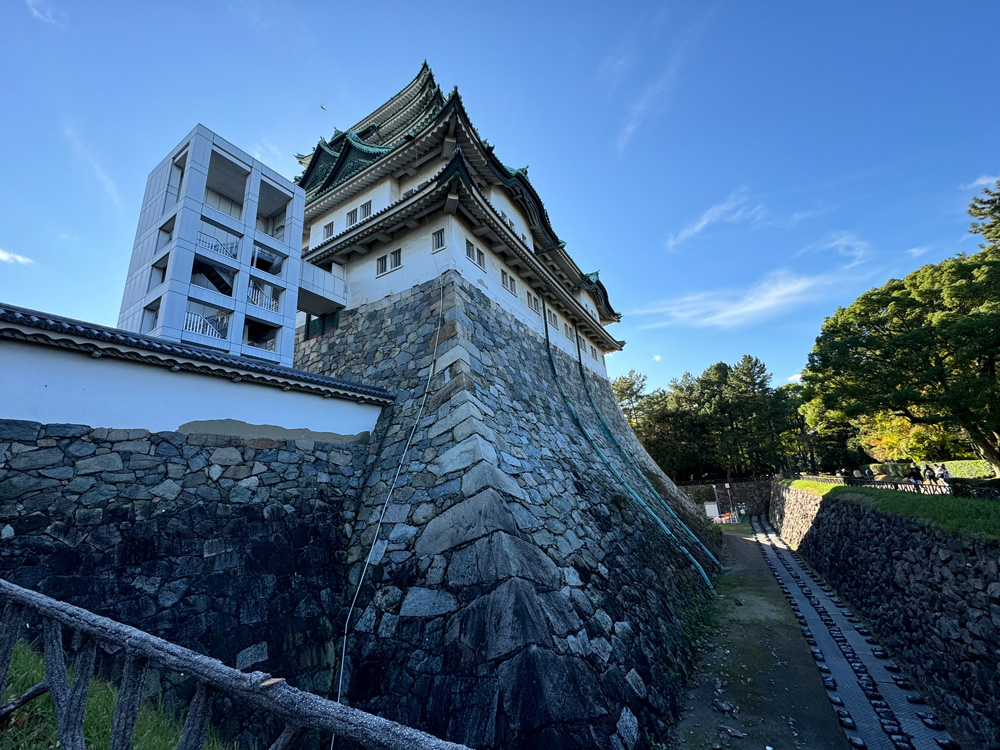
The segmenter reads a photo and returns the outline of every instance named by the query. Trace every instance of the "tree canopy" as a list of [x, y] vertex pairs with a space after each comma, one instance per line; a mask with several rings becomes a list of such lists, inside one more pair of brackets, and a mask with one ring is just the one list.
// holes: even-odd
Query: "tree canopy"
[[997, 361], [1000, 351], [1000, 181], [994, 189], [984, 189], [984, 197], [975, 199], [970, 207], [974, 231], [989, 241], [977, 254], [961, 255], [918, 269], [901, 280], [895, 279], [860, 296], [855, 302], [826, 319], [811, 356], [803, 381], [818, 393], [825, 407], [841, 410], [848, 418], [881, 413], [906, 418], [910, 424], [961, 428], [1000, 477], [1000, 373]]

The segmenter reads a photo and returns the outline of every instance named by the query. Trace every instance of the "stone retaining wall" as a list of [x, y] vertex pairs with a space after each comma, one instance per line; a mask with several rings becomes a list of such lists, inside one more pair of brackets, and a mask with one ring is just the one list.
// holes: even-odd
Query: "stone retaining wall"
[[[396, 405], [382, 417], [375, 436], [381, 447], [375, 470], [367, 479], [351, 542], [349, 581], [357, 582], [397, 465], [402, 468], [355, 611], [348, 646], [346, 696], [353, 705], [477, 748], [644, 748], [663, 735], [682, 701], [707, 588], [672, 539], [664, 534], [608, 470], [576, 424], [554, 381], [546, 341], [509, 315], [457, 272], [448, 272], [435, 281], [342, 314], [339, 329], [299, 345], [296, 366], [316, 372], [397, 387]], [[619, 472], [676, 533], [682, 534], [643, 482], [646, 475], [704, 538], [706, 530], [692, 503], [655, 467], [624, 422], [608, 383], [553, 347], [553, 357], [565, 389], [586, 427]], [[636, 471], [606, 437], [584, 389], [585, 378], [612, 432], [639, 464]], [[416, 420], [430, 364], [436, 364], [424, 413]], [[415, 423], [414, 443], [404, 455], [404, 443]], [[441, 307], [444, 323], [435, 337]]]
[[[0, 420], [0, 576], [14, 583], [139, 628], [243, 669], [260, 669], [285, 677], [297, 687], [325, 694], [332, 682], [336, 631], [333, 620], [341, 605], [345, 552], [344, 512], [350, 514], [366, 468], [367, 446], [337, 446], [306, 441], [242, 440], [217, 436], [90, 428], [85, 426]], [[220, 717], [232, 718], [224, 705]], [[239, 731], [230, 721], [230, 736]]]
[[1000, 541], [976, 541], [951, 534], [928, 523], [882, 512], [846, 497], [822, 498], [812, 493], [775, 483], [771, 503], [771, 523], [871, 626], [896, 659], [933, 698], [940, 709], [962, 733], [977, 739], [978, 747], [996, 750], [1000, 743]]

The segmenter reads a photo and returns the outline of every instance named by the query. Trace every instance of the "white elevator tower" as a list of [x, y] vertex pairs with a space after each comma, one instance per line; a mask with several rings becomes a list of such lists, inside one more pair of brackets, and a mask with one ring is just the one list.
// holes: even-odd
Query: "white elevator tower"
[[292, 365], [296, 312], [305, 301], [309, 312], [323, 313], [345, 305], [344, 278], [311, 266], [303, 269], [301, 259], [305, 195], [302, 189], [200, 124], [149, 174], [118, 323], [120, 328], [173, 341], [184, 341], [287, 366]]

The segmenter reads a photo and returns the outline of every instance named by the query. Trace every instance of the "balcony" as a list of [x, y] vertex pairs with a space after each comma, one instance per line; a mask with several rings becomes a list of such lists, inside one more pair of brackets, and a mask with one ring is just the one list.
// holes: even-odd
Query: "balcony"
[[239, 245], [239, 239], [231, 235], [234, 239], [226, 241], [221, 240], [211, 236], [203, 232], [199, 232], [197, 244], [201, 248], [223, 255], [232, 259], [237, 258]]
[[278, 312], [279, 305], [278, 298], [278, 290], [272, 285], [259, 282], [255, 280], [251, 280], [248, 287], [247, 296], [247, 301], [252, 305], [273, 312]]
[[248, 338], [243, 341], [243, 345], [271, 352], [275, 351], [275, 338], [261, 339], [254, 339]]
[[308, 263], [304, 262], [300, 264], [300, 273], [298, 299], [298, 310], [317, 316], [327, 314], [346, 306], [347, 302], [346, 293], [346, 284], [343, 275], [343, 269], [338, 266], [332, 266], [330, 272]]
[[229, 314], [221, 315], [205, 316], [197, 312], [187, 311], [185, 317], [185, 331], [223, 340], [228, 337]]

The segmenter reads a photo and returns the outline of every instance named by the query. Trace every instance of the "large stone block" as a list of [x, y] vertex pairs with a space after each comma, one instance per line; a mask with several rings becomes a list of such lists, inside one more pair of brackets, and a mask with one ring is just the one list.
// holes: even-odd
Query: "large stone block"
[[440, 476], [463, 470], [481, 461], [486, 461], [492, 464], [498, 463], [495, 448], [478, 435], [472, 435], [465, 440], [453, 446], [437, 458], [430, 464], [429, 470]]
[[556, 588], [559, 584], [559, 571], [550, 558], [534, 545], [503, 532], [495, 532], [488, 537], [480, 539], [472, 545], [455, 551], [452, 555], [448, 570], [447, 579], [450, 586], [467, 586], [493, 583], [515, 577], [525, 578], [548, 588]]
[[511, 653], [529, 644], [551, 644], [551, 636], [534, 585], [527, 581], [515, 578], [508, 581], [471, 604], [452, 618], [449, 624], [446, 667], [452, 670], [494, 660]]
[[493, 489], [486, 489], [478, 494], [453, 506], [430, 521], [417, 539], [415, 550], [418, 555], [424, 556], [437, 554], [487, 535], [495, 531], [516, 532], [516, 525], [512, 515], [501, 497]]
[[560, 656], [546, 648], [532, 647], [523, 650], [513, 658], [501, 664], [498, 670], [502, 704], [512, 728], [517, 731], [531, 730], [558, 722], [575, 721], [592, 721], [609, 713], [607, 702], [592, 667], [584, 660], [569, 656]]

